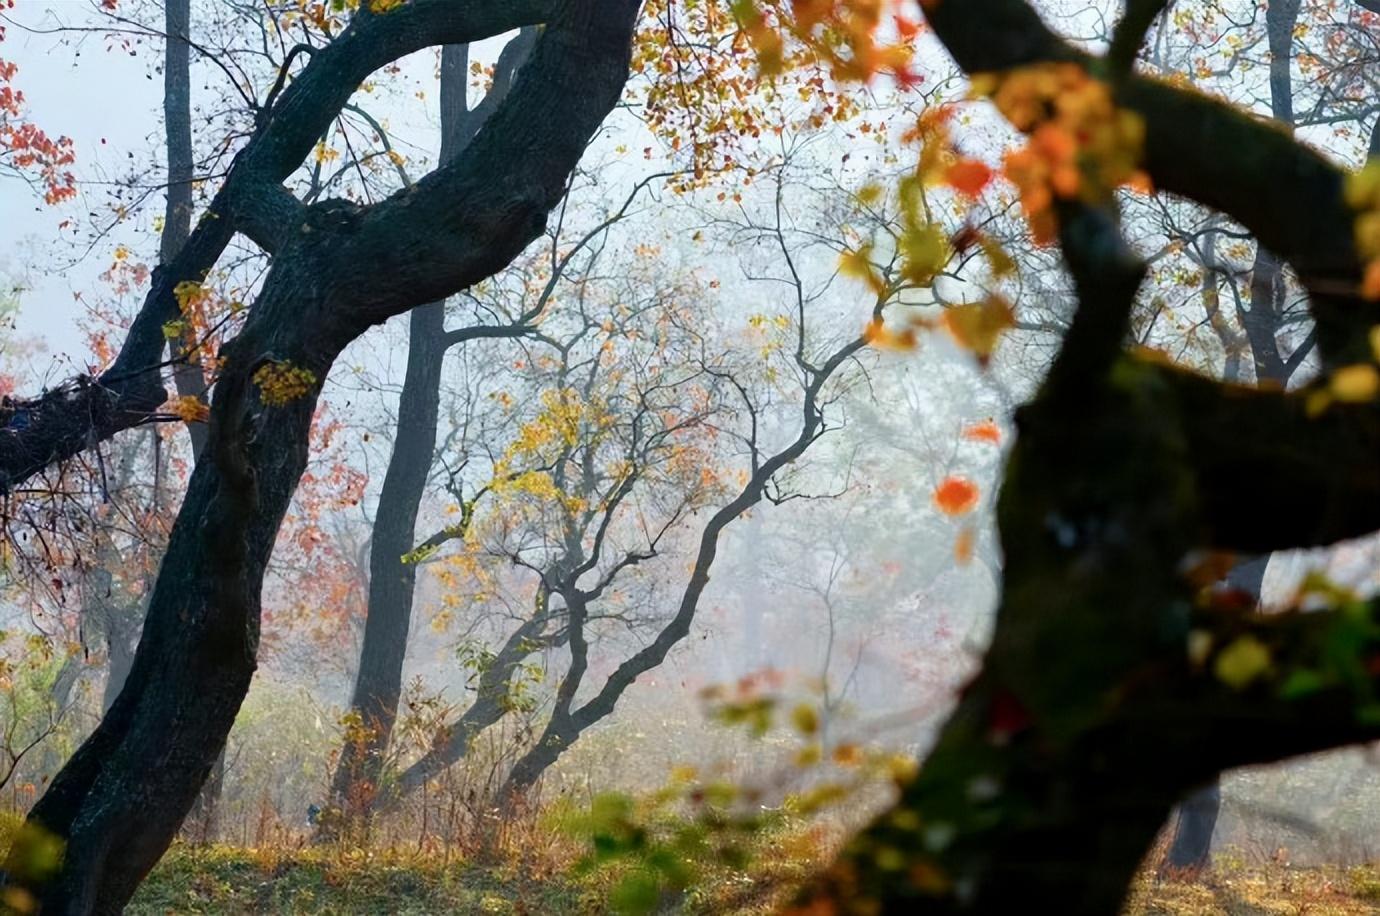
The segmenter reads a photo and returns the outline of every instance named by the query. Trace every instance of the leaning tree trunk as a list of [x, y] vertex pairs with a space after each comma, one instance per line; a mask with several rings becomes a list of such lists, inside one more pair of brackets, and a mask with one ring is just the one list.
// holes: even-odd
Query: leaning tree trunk
[[[464, 156], [405, 191], [368, 208], [333, 200], [305, 208], [264, 187], [262, 201], [293, 218], [279, 227], [272, 267], [241, 333], [222, 349], [206, 452], [195, 468], [165, 555], [129, 680], [109, 712], [35, 805], [7, 860], [6, 879], [13, 892], [31, 891], [48, 914], [118, 913], [168, 846], [223, 746], [255, 670], [262, 580], [277, 531], [307, 459], [311, 421], [322, 381], [342, 348], [372, 325], [491, 276], [540, 235], [590, 137], [617, 102], [626, 79], [636, 1], [574, 0], [556, 6], [522, 76]], [[385, 48], [405, 48], [427, 21], [462, 34], [503, 21], [501, 11], [458, 4], [412, 4], [382, 15], [363, 9], [338, 42], [313, 56], [348, 71], [352, 49], [377, 55], [370, 36]], [[282, 96], [302, 105], [311, 85], [337, 95], [342, 87], [302, 76]]]

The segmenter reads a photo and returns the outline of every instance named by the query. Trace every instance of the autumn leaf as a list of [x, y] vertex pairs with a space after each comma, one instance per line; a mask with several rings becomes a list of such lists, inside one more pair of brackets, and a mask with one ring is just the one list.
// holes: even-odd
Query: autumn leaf
[[177, 416], [185, 422], [205, 422], [209, 417], [209, 405], [194, 395], [187, 395], [172, 400], [169, 404], [170, 412]]
[[952, 256], [948, 240], [943, 230], [937, 225], [927, 224], [908, 231], [901, 237], [900, 244], [903, 261], [902, 272], [908, 282], [921, 286], [927, 286], [933, 283], [934, 277], [941, 272]]
[[882, 319], [878, 318], [870, 321], [863, 331], [863, 340], [868, 344], [877, 348], [898, 351], [908, 351], [914, 349], [917, 343], [917, 339], [915, 329], [909, 327], [897, 332], [888, 327]]
[[1363, 363], [1339, 368], [1333, 374], [1329, 383], [1329, 391], [1336, 400], [1351, 403], [1366, 403], [1375, 400], [1380, 394], [1380, 371], [1373, 365]]
[[945, 328], [958, 343], [975, 354], [984, 363], [993, 352], [1002, 333], [1014, 325], [1015, 317], [1010, 304], [1002, 296], [992, 295], [981, 302], [953, 307], [945, 311], [943, 318]]
[[977, 198], [990, 182], [993, 176], [992, 170], [984, 163], [977, 159], [963, 158], [951, 165], [945, 173], [945, 182], [966, 197]]
[[847, 250], [840, 256], [839, 270], [845, 276], [863, 280], [879, 296], [884, 296], [887, 291], [887, 283], [871, 262], [872, 244], [865, 244], [855, 250]]
[[966, 565], [971, 562], [974, 554], [976, 533], [972, 525], [967, 525], [960, 532], [954, 546], [954, 555], [956, 562], [960, 565]]
[[982, 442], [999, 445], [1002, 437], [1001, 430], [991, 418], [967, 426], [962, 433], [963, 438], [971, 441]]
[[1254, 636], [1245, 635], [1236, 639], [1219, 654], [1214, 665], [1214, 673], [1219, 680], [1233, 689], [1240, 690], [1248, 686], [1255, 680], [1269, 671], [1271, 667], [1271, 655], [1267, 646]]
[[980, 492], [976, 484], [964, 477], [956, 475], [950, 475], [942, 480], [933, 493], [933, 502], [938, 509], [945, 514], [955, 516], [970, 512], [977, 504]]

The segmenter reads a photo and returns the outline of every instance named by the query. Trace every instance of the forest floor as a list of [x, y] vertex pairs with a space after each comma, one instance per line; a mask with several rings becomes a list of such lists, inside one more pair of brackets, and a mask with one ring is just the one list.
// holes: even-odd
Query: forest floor
[[[607, 900], [614, 880], [606, 873], [579, 874], [509, 865], [466, 864], [403, 852], [342, 852], [321, 850], [256, 850], [223, 846], [194, 848], [176, 845], [150, 876], [127, 911], [132, 914], [445, 914], [594, 914], [612, 912]], [[1356, 916], [1380, 913], [1380, 868], [1300, 868], [1234, 865], [1217, 869], [1201, 882], [1156, 882], [1148, 875], [1139, 882], [1127, 916]], [[780, 860], [748, 871], [713, 875], [690, 894], [664, 898], [656, 912], [696, 914], [754, 914], [770, 912], [788, 887], [806, 874], [804, 863]]]

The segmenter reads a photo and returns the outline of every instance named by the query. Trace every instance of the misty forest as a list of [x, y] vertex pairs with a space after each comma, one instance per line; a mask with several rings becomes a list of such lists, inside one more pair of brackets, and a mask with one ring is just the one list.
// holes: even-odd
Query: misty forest
[[1380, 0], [0, 0], [0, 911], [19, 914], [617, 914], [1343, 916], [1380, 913]]

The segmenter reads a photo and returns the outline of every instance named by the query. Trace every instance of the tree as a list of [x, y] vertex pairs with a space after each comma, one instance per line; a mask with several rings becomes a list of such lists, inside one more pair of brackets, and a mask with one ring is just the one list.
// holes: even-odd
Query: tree
[[[531, 332], [530, 323], [540, 316], [546, 305], [545, 300], [505, 324], [484, 323], [478, 316], [471, 326], [446, 332], [444, 302], [436, 302], [411, 312], [407, 369], [399, 401], [395, 439], [380, 495], [371, 541], [367, 615], [351, 709], [360, 722], [354, 739], [344, 742], [333, 788], [336, 806], [346, 808], [360, 794], [351, 788], [362, 784], [377, 785], [403, 688], [403, 666], [413, 607], [417, 565], [407, 559], [414, 547], [416, 520], [431, 472], [436, 445], [442, 368], [446, 351], [459, 344], [483, 337], [514, 337]], [[515, 74], [529, 53], [535, 34], [528, 29], [506, 46], [496, 65], [493, 83], [481, 101], [471, 109], [467, 99], [470, 76], [468, 45], [447, 46], [441, 59], [442, 163], [452, 161], [473, 138], [488, 115], [506, 96]]]
[[[206, 452], [196, 466], [164, 559], [129, 681], [107, 716], [36, 805], [10, 859], [10, 880], [32, 888], [52, 912], [118, 911], [166, 847], [219, 753], [254, 669], [260, 584], [274, 536], [302, 469], [317, 393], [338, 351], [371, 325], [484, 278], [501, 267], [538, 234], [587, 141], [619, 97], [626, 73], [636, 3], [522, 3], [482, 9], [468, 3], [419, 2], [403, 6], [368, 4], [263, 107], [257, 130], [236, 158], [211, 208], [171, 264], [162, 265], [118, 359], [99, 385], [75, 385], [21, 406], [31, 422], [5, 436], [5, 473], [10, 486], [37, 468], [147, 416], [164, 399], [150, 368], [163, 346], [163, 324], [177, 316], [176, 284], [198, 281], [238, 230], [273, 254], [272, 266], [241, 330], [220, 352]], [[510, 95], [464, 154], [403, 192], [369, 207], [328, 200], [304, 206], [279, 184], [302, 160], [361, 80], [378, 67], [422, 46], [470, 42], [539, 22], [545, 27]], [[61, 842], [62, 860], [50, 877], [16, 871], [32, 858], [24, 850], [55, 837]]]
[[[809, 895], [818, 911], [1009, 912], [1036, 900], [1060, 900], [1074, 913], [1117, 911], [1135, 870], [1176, 800], [1223, 769], [1376, 739], [1380, 605], [1314, 579], [1291, 612], [1264, 617], [1210, 588], [1220, 574], [1211, 557], [1334, 543], [1380, 529], [1380, 420], [1376, 400], [1374, 245], [1368, 233], [1376, 171], [1355, 178], [1289, 136], [1213, 99], [1132, 73], [1133, 58], [1163, 2], [1129, 3], [1105, 57], [1092, 57], [1059, 39], [1024, 0], [925, 3], [925, 18], [956, 60], [1035, 143], [1007, 161], [1038, 235], [1057, 241], [1076, 286], [1077, 310], [1053, 366], [1035, 398], [1016, 412], [1017, 437], [999, 497], [998, 518], [1006, 564], [995, 634], [982, 664], [915, 778], [902, 781], [900, 801], [853, 840]], [[1294, 269], [1310, 298], [1323, 376], [1295, 392], [1223, 384], [1123, 348], [1146, 265], [1122, 237], [1113, 186], [1129, 175], [1113, 141], [1131, 123], [1134, 158], [1159, 188], [1227, 213]], [[1056, 175], [1062, 132], [1075, 124], [1079, 174]]]

